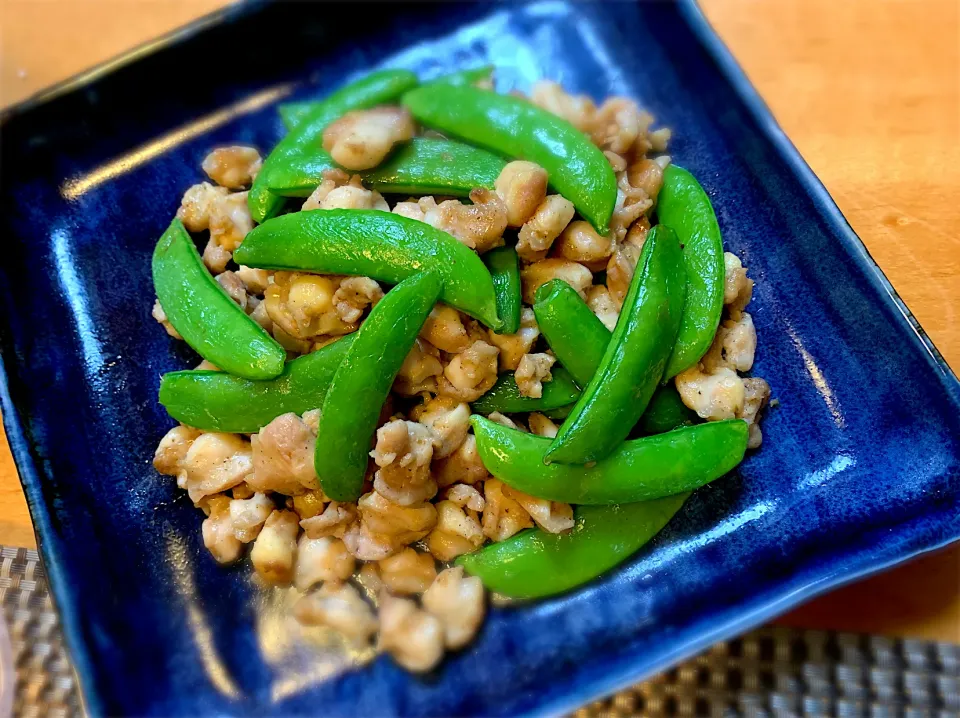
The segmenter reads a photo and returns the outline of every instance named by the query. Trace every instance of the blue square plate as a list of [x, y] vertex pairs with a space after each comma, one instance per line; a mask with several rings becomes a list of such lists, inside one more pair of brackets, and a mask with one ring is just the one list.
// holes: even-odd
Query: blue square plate
[[[691, 2], [606, 3], [548, 2], [528, 5], [358, 5], [258, 4], [235, 8], [8, 113], [2, 132], [2, 304], [3, 414], [91, 715], [417, 715], [559, 713], [639, 679], [832, 587], [951, 541], [960, 535], [960, 386]], [[551, 77], [576, 92], [633, 96], [676, 132], [670, 153], [699, 177], [713, 199], [728, 248], [742, 256], [757, 284], [752, 310], [760, 341], [755, 373], [768, 379], [780, 404], [764, 422], [765, 444], [734, 474], [698, 492], [657, 540], [620, 570], [573, 594], [529, 605], [493, 609], [477, 643], [426, 677], [409, 676], [384, 657], [358, 668], [335, 646], [307, 645], [284, 617], [283, 594], [253, 589], [246, 568], [223, 570], [201, 549], [198, 512], [149, 465], [155, 445], [172, 422], [157, 403], [158, 375], [197, 361], [151, 320], [150, 253], [211, 146], [238, 141], [269, 149], [282, 133], [274, 105], [281, 98], [325, 93], [358, 74], [382, 65], [410, 67], [425, 77], [486, 62], [496, 63], [501, 91]]]

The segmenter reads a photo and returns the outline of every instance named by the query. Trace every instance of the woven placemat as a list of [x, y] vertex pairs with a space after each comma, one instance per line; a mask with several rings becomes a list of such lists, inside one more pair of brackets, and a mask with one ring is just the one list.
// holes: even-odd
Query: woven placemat
[[[779, 716], [960, 717], [960, 645], [785, 628], [770, 625], [735, 640], [719, 643], [703, 654], [671, 670], [609, 698], [580, 708], [574, 718], [634, 716]], [[37, 551], [23, 548], [0, 547], [0, 596], [10, 632], [17, 675], [14, 715], [20, 717], [80, 718], [82, 714], [76, 680], [65, 649]]]

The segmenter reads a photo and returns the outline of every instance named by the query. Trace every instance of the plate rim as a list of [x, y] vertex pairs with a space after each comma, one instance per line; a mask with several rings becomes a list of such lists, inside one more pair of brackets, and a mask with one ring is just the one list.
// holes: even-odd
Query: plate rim
[[[912, 338], [937, 376], [950, 401], [960, 409], [960, 381], [846, 219], [824, 185], [777, 122], [774, 115], [701, 10], [697, 0], [673, 0], [680, 15], [757, 124], [762, 136], [788, 168], [829, 229], [838, 236], [853, 262], [885, 303], [912, 331]], [[922, 546], [888, 560], [869, 562], [850, 573], [833, 571], [796, 589], [781, 593], [650, 660], [638, 660], [612, 674], [584, 679], [579, 689], [548, 699], [528, 714], [561, 716], [601, 697], [611, 695], [696, 654], [715, 643], [740, 634], [813, 597], [880, 572], [960, 540], [958, 536]], [[76, 600], [59, 556], [61, 544], [43, 497], [41, 478], [23, 423], [11, 396], [8, 363], [15, 359], [0, 345], [0, 408], [5, 432], [29, 510], [38, 547], [47, 574], [50, 593], [59, 616], [66, 645], [77, 676], [80, 700], [89, 716], [105, 716], [104, 704], [93, 682], [92, 658], [84, 641]], [[79, 91], [113, 72], [176, 45], [201, 32], [260, 10], [269, 0], [235, 0], [229, 4], [0, 110], [0, 128], [12, 119], [70, 93]]]
[[825, 186], [778, 123], [773, 113], [702, 11], [697, 0], [675, 0], [681, 15], [723, 75], [743, 102], [762, 133], [791, 170], [808, 197], [814, 204], [831, 229], [839, 235], [844, 247], [858, 266], [864, 273], [870, 284], [882, 294], [886, 303], [897, 311], [912, 330], [932, 368], [936, 369], [954, 402], [960, 404], [960, 381], [871, 254], [863, 241], [852, 227]]

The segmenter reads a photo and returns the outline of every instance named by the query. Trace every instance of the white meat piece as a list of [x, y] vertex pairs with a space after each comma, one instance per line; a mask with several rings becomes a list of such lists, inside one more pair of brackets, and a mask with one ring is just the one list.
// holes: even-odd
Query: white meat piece
[[202, 163], [202, 168], [209, 178], [221, 186], [231, 189], [240, 189], [250, 185], [261, 167], [262, 161], [258, 151], [252, 147], [237, 145], [217, 148], [211, 151], [204, 159]]
[[617, 304], [613, 299], [607, 287], [600, 285], [593, 285], [587, 292], [586, 301], [591, 310], [600, 320], [609, 331], [613, 331], [619, 318], [619, 308]]
[[191, 232], [199, 232], [209, 229], [210, 216], [213, 205], [230, 193], [225, 187], [218, 187], [206, 182], [190, 186], [183, 196], [180, 207], [177, 212], [177, 216], [182, 222], [187, 230]]
[[551, 369], [556, 360], [554, 356], [544, 353], [525, 354], [522, 358], [515, 373], [516, 384], [521, 395], [532, 398], [541, 398], [543, 389], [542, 383], [552, 381]]
[[461, 353], [454, 355], [444, 369], [443, 375], [438, 378], [438, 389], [441, 394], [465, 402], [473, 402], [488, 391], [496, 383], [499, 350], [485, 341], [476, 341]]
[[512, 161], [506, 165], [495, 181], [495, 191], [504, 203], [507, 213], [507, 225], [513, 227], [520, 227], [532, 217], [546, 196], [548, 176], [545, 170], [535, 163], [524, 161]]
[[314, 449], [316, 438], [299, 416], [291, 412], [274, 419], [252, 437], [254, 473], [247, 483], [257, 491], [273, 491], [288, 495], [294, 495], [316, 488], [317, 479], [314, 467]]
[[547, 258], [524, 267], [521, 271], [522, 298], [524, 303], [534, 305], [536, 292], [540, 286], [553, 279], [559, 279], [567, 283], [576, 290], [581, 297], [585, 297], [585, 291], [592, 283], [592, 274], [589, 269], [581, 264], [567, 260], [554, 258]]
[[745, 397], [743, 410], [737, 416], [747, 421], [749, 429], [748, 442], [747, 446], [751, 449], [759, 448], [762, 442], [762, 434], [759, 424], [759, 414], [770, 398], [770, 386], [763, 378], [745, 378], [743, 380]]
[[379, 573], [382, 584], [392, 595], [413, 595], [423, 593], [431, 584], [437, 575], [434, 559], [430, 554], [420, 553], [413, 549], [408, 547], [389, 557], [378, 562]]
[[297, 513], [287, 510], [275, 510], [268, 517], [254, 543], [250, 554], [251, 562], [257, 575], [266, 582], [272, 584], [287, 584], [292, 580], [297, 548], [297, 539], [300, 529]]
[[243, 543], [248, 543], [256, 539], [260, 532], [264, 523], [275, 508], [273, 501], [263, 493], [253, 493], [249, 498], [238, 498], [234, 488], [234, 498], [230, 501], [229, 512], [233, 533], [237, 540]]
[[431, 311], [424, 323], [419, 336], [438, 349], [450, 353], [460, 353], [469, 347], [471, 342], [461, 314], [453, 308], [443, 304], [437, 304]]
[[483, 530], [476, 511], [459, 505], [454, 500], [444, 500], [436, 503], [437, 515], [437, 525], [427, 538], [427, 546], [433, 556], [440, 561], [449, 561], [462, 554], [473, 551], [483, 544], [485, 539]]
[[433, 466], [435, 479], [440, 487], [445, 487], [458, 482], [473, 484], [484, 480], [489, 477], [489, 473], [484, 466], [477, 450], [476, 441], [474, 434], [468, 434], [462, 444], [448, 457], [434, 462]]
[[402, 506], [410, 506], [430, 499], [437, 493], [437, 483], [431, 478], [430, 467], [437, 438], [432, 429], [420, 423], [395, 419], [377, 429], [376, 447], [370, 453], [378, 467], [374, 481], [374, 489], [386, 499]]
[[530, 98], [533, 103], [546, 110], [566, 120], [583, 132], [590, 132], [595, 122], [596, 108], [592, 100], [587, 95], [569, 95], [558, 83], [547, 80], [541, 80], [534, 84]]
[[437, 396], [427, 400], [411, 412], [412, 418], [433, 430], [436, 440], [433, 454], [434, 460], [449, 456], [461, 446], [465, 440], [469, 429], [470, 409], [469, 404], [447, 397]]
[[443, 373], [443, 367], [439, 357], [439, 351], [428, 342], [422, 339], [418, 338], [404, 360], [394, 382], [393, 390], [403, 396], [415, 396], [424, 391], [433, 393], [437, 391], [437, 377]]
[[384, 592], [381, 597], [379, 647], [390, 654], [398, 664], [411, 671], [420, 672], [428, 671], [438, 664], [444, 653], [444, 630], [440, 620], [433, 615], [418, 608], [412, 600], [392, 596]]
[[305, 592], [318, 583], [346, 581], [353, 574], [355, 567], [355, 559], [347, 550], [343, 542], [339, 539], [328, 536], [313, 539], [305, 534], [299, 538], [293, 580], [296, 590]]
[[193, 441], [180, 464], [182, 470], [178, 477], [178, 484], [180, 477], [192, 501], [196, 503], [207, 496], [225, 491], [245, 481], [249, 483], [253, 476], [253, 463], [250, 443], [236, 434], [214, 433], [204, 433]]
[[529, 426], [531, 433], [549, 438], [555, 438], [559, 429], [558, 425], [544, 415], [539, 413], [531, 413], [528, 418]]
[[520, 258], [527, 262], [539, 261], [544, 258], [556, 239], [564, 230], [573, 218], [575, 211], [573, 203], [557, 194], [546, 197], [537, 208], [533, 215], [520, 229], [516, 249]]
[[619, 312], [622, 306], [630, 285], [642, 251], [631, 243], [625, 242], [616, 248], [609, 261], [607, 267], [606, 286], [609, 292], [609, 296]]
[[161, 324], [168, 335], [173, 338], [181, 341], [183, 338], [177, 331], [169, 321], [163, 309], [158, 300], [155, 301], [151, 311], [151, 315], [157, 322]]
[[445, 647], [449, 649], [457, 649], [466, 646], [477, 633], [485, 615], [485, 594], [480, 577], [465, 577], [463, 568], [459, 566], [443, 570], [423, 595], [422, 602], [425, 609], [438, 618], [443, 626]]
[[699, 364], [682, 372], [675, 377], [675, 385], [684, 404], [704, 419], [712, 421], [734, 418], [743, 411], [745, 396], [744, 383], [731, 368], [719, 368], [713, 373], [707, 374]]
[[533, 527], [533, 521], [529, 513], [524, 509], [522, 505], [504, 491], [504, 484], [498, 480], [492, 478], [484, 481], [484, 489], [485, 507], [482, 517], [482, 527], [484, 535], [494, 541], [503, 541], [523, 529]]
[[556, 257], [580, 263], [595, 271], [603, 270], [616, 245], [611, 238], [598, 234], [589, 222], [578, 220], [569, 223], [553, 246], [553, 253]]
[[530, 351], [540, 335], [540, 331], [533, 310], [529, 307], [523, 307], [521, 311], [521, 322], [519, 331], [515, 334], [499, 334], [490, 329], [488, 332], [489, 342], [499, 349], [499, 366], [501, 371], [512, 371], [516, 370], [523, 356]]
[[296, 495], [292, 497], [293, 508], [297, 513], [301, 520], [311, 518], [322, 514], [326, 508], [327, 498], [321, 489], [317, 489], [305, 493]]
[[153, 464], [157, 471], [162, 474], [174, 476], [178, 475], [182, 470], [181, 464], [193, 442], [203, 433], [198, 430], [181, 424], [169, 430], [160, 441], [154, 455]]
[[[427, 205], [424, 221], [429, 224], [450, 234], [466, 246], [481, 254], [489, 250], [504, 244], [503, 235], [507, 225], [507, 208], [498, 195], [488, 189], [473, 189], [469, 195], [472, 204], [467, 205], [457, 200], [446, 200], [431, 208]], [[419, 206], [424, 207], [425, 203], [421, 201]]]
[[474, 486], [467, 484], [455, 484], [444, 490], [444, 498], [462, 508], [466, 508], [481, 513], [485, 506], [483, 495]]
[[354, 587], [349, 584], [324, 583], [319, 589], [308, 594], [300, 599], [294, 607], [294, 616], [302, 624], [312, 626], [327, 626], [344, 636], [355, 644], [366, 645], [377, 630], [378, 624], [376, 616], [371, 608]]
[[218, 563], [223, 564], [231, 563], [239, 558], [242, 550], [242, 544], [234, 535], [229, 508], [231, 500], [225, 496], [214, 496], [209, 499], [207, 504], [210, 514], [202, 523], [202, 536], [204, 544]]
[[337, 313], [344, 322], [348, 324], [358, 322], [367, 307], [373, 307], [383, 296], [383, 292], [377, 282], [367, 277], [348, 277], [341, 281], [333, 297], [333, 302]]
[[529, 515], [540, 528], [550, 533], [559, 533], [572, 529], [574, 525], [573, 508], [568, 504], [560, 502], [555, 502], [531, 496], [523, 492], [503, 484], [501, 489], [504, 494], [518, 503]]
[[329, 125], [323, 132], [323, 147], [339, 165], [347, 169], [356, 171], [370, 169], [380, 164], [397, 144], [411, 140], [415, 131], [415, 126], [407, 108], [385, 106], [349, 112]]
[[319, 538], [329, 536], [343, 538], [347, 530], [356, 522], [358, 515], [356, 505], [331, 501], [322, 512], [310, 517], [304, 518], [299, 523], [309, 538]]

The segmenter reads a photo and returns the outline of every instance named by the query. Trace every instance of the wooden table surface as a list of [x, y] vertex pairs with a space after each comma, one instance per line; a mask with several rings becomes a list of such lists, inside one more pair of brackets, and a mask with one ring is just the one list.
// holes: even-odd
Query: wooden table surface
[[[776, 115], [777, 119], [836, 200], [844, 214], [955, 371], [960, 369], [960, 60], [960, 3], [950, 0], [701, 0], [705, 11]], [[0, 106], [6, 105], [223, 5], [219, 0], [0, 0]], [[796, 626], [880, 633], [960, 642], [960, 548], [950, 548], [815, 600], [780, 620]], [[0, 435], [0, 544], [35, 545], [30, 521], [5, 439]], [[218, 72], [229, 72], [229, 64], [214, 61]]]

